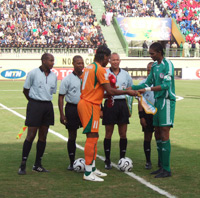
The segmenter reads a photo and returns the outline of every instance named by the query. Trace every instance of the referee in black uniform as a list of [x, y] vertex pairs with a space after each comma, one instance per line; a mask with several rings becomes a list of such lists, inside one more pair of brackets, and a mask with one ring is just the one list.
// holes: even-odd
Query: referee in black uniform
[[[84, 68], [84, 62], [82, 57], [77, 55], [73, 57], [73, 61], [74, 71], [63, 79], [60, 86], [58, 103], [60, 115], [60, 122], [65, 125], [68, 130], [68, 137], [69, 137], [67, 145], [68, 153], [70, 159], [70, 163], [67, 169], [69, 170], [73, 170], [73, 164], [75, 160], [76, 145], [77, 129], [81, 127], [82, 127], [81, 122], [78, 115], [77, 109], [77, 105], [80, 99], [81, 92], [80, 91], [81, 84], [81, 80], [79, 77], [81, 76], [83, 68]], [[65, 108], [65, 113], [64, 115], [63, 107], [64, 103], [63, 100], [65, 96], [66, 105]]]
[[[107, 169], [111, 169], [111, 162], [110, 158], [111, 148], [111, 140], [114, 129], [114, 125], [117, 124], [118, 126], [118, 130], [120, 138], [119, 144], [120, 150], [120, 159], [125, 157], [127, 145], [127, 135], [126, 137], [127, 129], [127, 124], [129, 124], [129, 111], [126, 102], [125, 95], [121, 95], [119, 96], [114, 96], [114, 106], [110, 108], [107, 107], [107, 101], [106, 99], [104, 104], [103, 111], [103, 125], [105, 125], [105, 130], [106, 130], [104, 142], [104, 150], [106, 159], [105, 162], [105, 168]], [[132, 79], [130, 75], [124, 70], [119, 67], [120, 62], [120, 58], [118, 54], [116, 53], [112, 53], [111, 55], [110, 62], [111, 66], [107, 71], [108, 75], [110, 73], [114, 75], [116, 79], [116, 86], [121, 90], [125, 89], [133, 85]]]
[[38, 131], [38, 140], [36, 150], [37, 150], [36, 155], [35, 163], [32, 169], [33, 171], [42, 172], [49, 172], [42, 166], [41, 161], [42, 157], [45, 150], [46, 145], [46, 141], [48, 130], [50, 125], [54, 125], [54, 113], [52, 101], [52, 96], [56, 93], [57, 85], [57, 75], [50, 70], [53, 68], [54, 62], [54, 56], [48, 53], [46, 53], [41, 56], [42, 65], [38, 68], [31, 70], [28, 74], [24, 86], [23, 92], [28, 101], [27, 108], [25, 125], [28, 126], [28, 130], [26, 138], [23, 145], [22, 157], [22, 161], [18, 173], [20, 175], [26, 175], [26, 162], [32, 146], [32, 143]]

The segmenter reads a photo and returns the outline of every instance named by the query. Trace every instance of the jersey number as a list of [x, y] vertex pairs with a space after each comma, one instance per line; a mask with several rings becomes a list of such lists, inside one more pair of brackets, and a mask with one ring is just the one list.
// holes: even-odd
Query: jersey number
[[93, 129], [97, 129], [98, 127], [98, 121], [94, 121], [93, 128]]
[[86, 72], [85, 73], [84, 78], [82, 86], [82, 90], [84, 90], [86, 82], [88, 77], [89, 71], [88, 71]]

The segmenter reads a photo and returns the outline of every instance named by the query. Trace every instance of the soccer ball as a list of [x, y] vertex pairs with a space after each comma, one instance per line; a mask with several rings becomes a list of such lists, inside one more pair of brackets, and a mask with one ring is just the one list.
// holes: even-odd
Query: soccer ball
[[73, 164], [74, 171], [79, 172], [84, 172], [85, 170], [85, 159], [81, 158], [79, 158], [75, 160]]
[[118, 163], [118, 169], [123, 172], [130, 172], [131, 171], [133, 167], [133, 163], [131, 159], [127, 157], [123, 158], [121, 158]]

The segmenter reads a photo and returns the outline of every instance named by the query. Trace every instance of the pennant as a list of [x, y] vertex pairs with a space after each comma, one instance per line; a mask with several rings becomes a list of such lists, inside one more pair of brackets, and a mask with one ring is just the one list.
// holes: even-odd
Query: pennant
[[157, 109], [149, 100], [145, 99], [142, 95], [138, 94], [139, 101], [140, 101], [143, 108], [146, 114], [151, 114], [155, 115], [157, 111]]
[[133, 96], [125, 95], [126, 102], [129, 112], [129, 117], [131, 117], [132, 113], [132, 108], [133, 100]]
[[24, 125], [21, 129], [16, 138], [19, 139], [20, 139], [22, 135], [25, 131], [27, 128], [28, 127]]

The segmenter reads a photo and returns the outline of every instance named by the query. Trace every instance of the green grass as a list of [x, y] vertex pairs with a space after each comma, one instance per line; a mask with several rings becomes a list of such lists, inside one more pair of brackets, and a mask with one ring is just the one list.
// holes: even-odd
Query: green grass
[[[98, 197], [132, 197], [141, 198], [146, 197], [150, 198], [165, 197], [140, 183], [134, 179], [114, 168], [109, 171], [105, 170], [108, 175], [102, 183], [87, 182], [82, 180], [82, 173], [71, 172], [66, 170], [69, 162], [66, 145], [65, 141], [50, 133], [48, 136], [47, 145], [43, 160], [43, 165], [52, 172], [45, 174], [38, 174], [31, 171], [35, 158], [36, 139], [33, 145], [27, 164], [27, 175], [20, 177], [17, 173], [21, 158], [22, 146], [26, 134], [24, 134], [20, 140], [15, 139], [17, 134], [24, 123], [23, 119], [0, 107], [0, 131], [1, 135], [0, 142], [0, 198], [25, 197]], [[154, 185], [177, 197], [186, 198], [197, 198], [200, 194], [199, 182], [200, 174], [199, 168], [200, 166], [200, 139], [199, 122], [200, 114], [199, 110], [200, 104], [200, 81], [192, 81], [176, 80], [176, 95], [184, 97], [184, 100], [177, 101], [174, 127], [171, 131], [171, 140], [172, 146], [171, 159], [172, 177], [163, 179], [156, 179], [148, 173], [151, 172], [144, 169], [145, 159], [143, 151], [143, 134], [140, 127], [137, 112], [137, 105], [133, 105], [133, 114], [130, 120], [131, 124], [128, 127], [128, 141], [127, 156], [133, 160], [134, 165], [133, 172], [137, 175]], [[25, 117], [25, 114], [27, 101], [22, 93], [23, 82], [17, 81], [0, 81], [0, 103], [10, 108], [15, 107], [25, 107], [22, 109], [12, 109]], [[114, 163], [117, 163], [119, 159], [119, 136], [116, 126], [112, 141], [112, 145], [111, 158]], [[55, 125], [51, 129], [67, 137], [67, 131], [59, 122], [59, 112], [57, 107], [55, 107], [55, 116], [56, 120]], [[100, 136], [98, 144], [98, 154], [104, 157], [103, 145], [104, 133], [105, 135], [104, 127], [100, 126]], [[157, 169], [157, 154], [155, 141], [153, 138], [152, 143], [152, 156], [153, 170]], [[84, 147], [85, 137], [79, 129], [77, 143]], [[97, 167], [104, 172], [104, 162], [97, 158]], [[76, 158], [85, 156], [82, 150], [77, 149]], [[57, 106], [57, 95], [55, 95], [53, 100], [54, 106]], [[21, 90], [19, 91], [4, 91], [6, 90]]]

